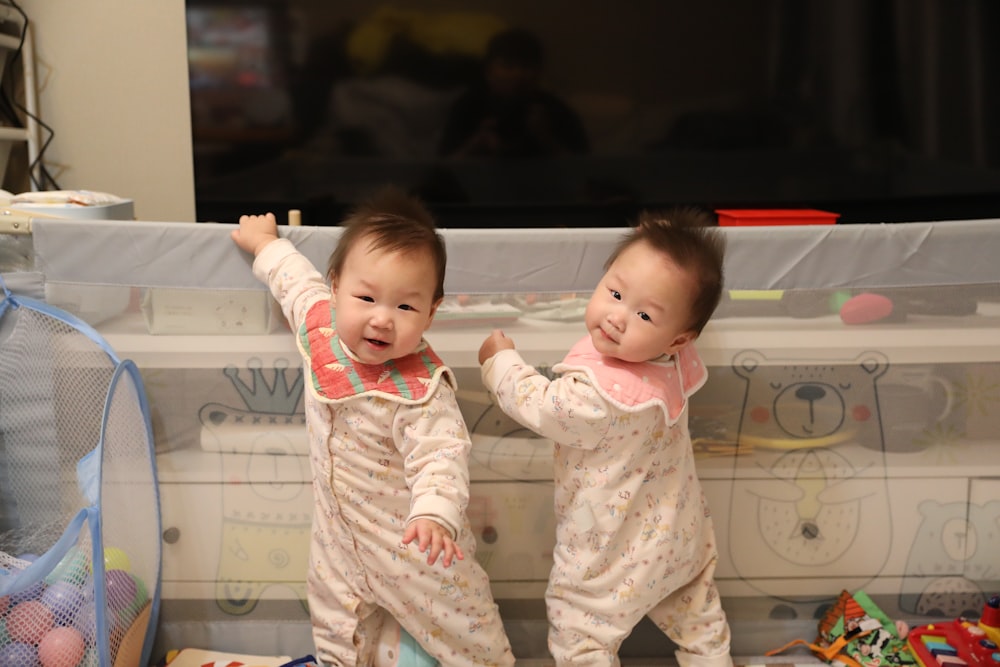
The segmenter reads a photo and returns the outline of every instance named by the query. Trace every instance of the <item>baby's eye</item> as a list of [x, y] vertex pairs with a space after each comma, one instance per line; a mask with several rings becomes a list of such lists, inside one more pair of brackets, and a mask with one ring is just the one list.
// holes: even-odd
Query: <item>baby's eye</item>
[[641, 311], [637, 315], [643, 320], [649, 322], [651, 321], [651, 317], [646, 313]]
[[363, 295], [359, 295], [357, 298], [363, 301], [370, 303], [374, 303], [374, 298], [370, 296]]
[[621, 299], [621, 293], [617, 290], [610, 290], [611, 296], [615, 299], [620, 301]]
[[412, 311], [416, 309], [415, 308], [407, 304], [402, 304], [398, 306], [400, 310], [408, 311]]

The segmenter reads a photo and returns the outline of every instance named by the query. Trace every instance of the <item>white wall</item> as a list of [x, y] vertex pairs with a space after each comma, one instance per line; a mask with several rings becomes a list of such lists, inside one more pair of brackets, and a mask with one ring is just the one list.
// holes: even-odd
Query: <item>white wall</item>
[[184, 0], [17, 0], [33, 26], [41, 119], [55, 130], [55, 136], [45, 154], [45, 164], [63, 190], [85, 189], [106, 192], [133, 199], [138, 220], [195, 221], [195, 206], [187, 64]]

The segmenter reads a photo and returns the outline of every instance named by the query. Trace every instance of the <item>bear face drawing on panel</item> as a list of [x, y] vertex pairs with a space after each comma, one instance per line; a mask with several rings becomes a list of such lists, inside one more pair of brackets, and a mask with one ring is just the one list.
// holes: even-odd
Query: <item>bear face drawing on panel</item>
[[890, 508], [878, 416], [875, 384], [889, 366], [884, 354], [869, 351], [851, 359], [822, 361], [771, 359], [751, 349], [734, 356], [733, 371], [747, 382], [737, 436], [741, 456], [734, 456], [733, 490], [728, 521], [730, 555], [736, 572], [745, 582], [769, 596], [805, 600], [795, 592], [795, 579], [812, 578], [829, 581], [829, 591], [809, 585], [814, 600], [835, 597], [841, 590], [861, 588], [880, 572], [888, 556], [891, 533]]
[[851, 441], [877, 445], [881, 440], [880, 422], [878, 418], [875, 381], [888, 370], [888, 360], [879, 352], [866, 352], [853, 359], [819, 362], [804, 360], [769, 360], [756, 350], [746, 350], [736, 355], [733, 364], [734, 372], [748, 382], [739, 427], [739, 442], [744, 445], [786, 449], [821, 447]]
[[989, 501], [983, 504], [923, 500], [918, 507], [922, 520], [910, 548], [905, 570], [899, 604], [900, 610], [907, 613], [948, 618], [960, 616], [974, 618], [980, 615], [983, 605], [995, 590], [1000, 577], [1000, 562], [996, 559], [1000, 549], [1000, 501]]

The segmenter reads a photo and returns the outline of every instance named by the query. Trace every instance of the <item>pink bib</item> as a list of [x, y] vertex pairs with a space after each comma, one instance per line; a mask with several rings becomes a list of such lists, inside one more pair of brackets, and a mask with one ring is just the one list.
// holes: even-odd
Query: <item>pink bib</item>
[[590, 337], [586, 336], [575, 344], [563, 361], [553, 367], [554, 372], [584, 371], [604, 398], [621, 409], [635, 411], [658, 406], [663, 410], [668, 424], [673, 424], [683, 412], [688, 398], [707, 381], [707, 371], [693, 344], [686, 345], [675, 355], [665, 362], [656, 361], [632, 363], [601, 355], [595, 348]]

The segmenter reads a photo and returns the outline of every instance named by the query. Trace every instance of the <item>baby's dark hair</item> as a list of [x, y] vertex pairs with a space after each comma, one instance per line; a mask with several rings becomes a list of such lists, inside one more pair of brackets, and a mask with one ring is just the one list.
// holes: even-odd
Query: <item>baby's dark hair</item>
[[639, 216], [636, 226], [621, 240], [605, 263], [606, 270], [625, 249], [638, 242], [645, 242], [668, 257], [691, 276], [695, 289], [691, 302], [691, 329], [699, 335], [710, 319], [721, 300], [724, 279], [723, 268], [725, 249], [725, 238], [715, 229], [716, 223], [714, 216], [704, 210], [692, 207], [679, 207], [660, 212], [643, 211]]
[[421, 200], [394, 186], [388, 186], [380, 189], [356, 206], [341, 224], [344, 229], [329, 260], [327, 276], [331, 281], [339, 277], [349, 252], [361, 239], [370, 241], [372, 249], [405, 253], [425, 251], [432, 257], [436, 273], [435, 301], [443, 297], [447, 255], [444, 241], [437, 229], [434, 218]]

